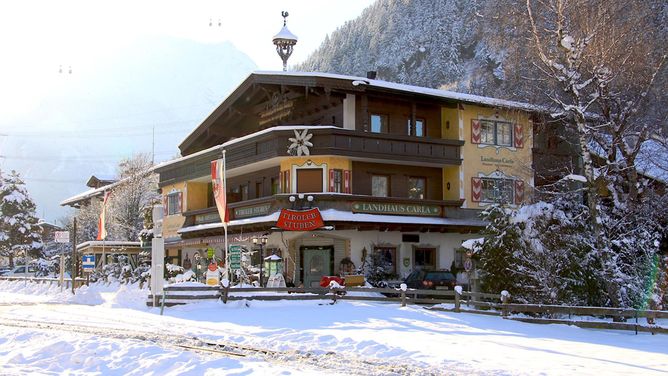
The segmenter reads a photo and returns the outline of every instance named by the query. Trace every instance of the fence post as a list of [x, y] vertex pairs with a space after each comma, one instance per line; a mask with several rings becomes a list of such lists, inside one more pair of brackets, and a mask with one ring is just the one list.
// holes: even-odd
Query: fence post
[[406, 305], [406, 295], [407, 285], [404, 283], [403, 282], [400, 286], [401, 292], [401, 307], [405, 307]]
[[455, 289], [455, 307], [454, 311], [456, 312], [460, 312], [460, 304], [461, 290], [461, 286], [456, 286]]
[[162, 292], [161, 303], [161, 307], [160, 314], [162, 317], [163, 313], [165, 304], [166, 291], [164, 288]]
[[508, 291], [504, 289], [501, 293], [502, 309], [502, 317], [505, 317], [509, 316], [509, 309], [507, 305], [508, 305], [510, 299], [510, 295]]
[[223, 279], [221, 282], [223, 289], [222, 293], [223, 291], [222, 299], [224, 304], [226, 304], [228, 299], [229, 287], [229, 281], [227, 278], [223, 278]]

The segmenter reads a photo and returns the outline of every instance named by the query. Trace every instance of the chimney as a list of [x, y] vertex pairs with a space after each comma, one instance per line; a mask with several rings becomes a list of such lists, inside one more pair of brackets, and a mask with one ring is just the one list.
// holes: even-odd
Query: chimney
[[367, 71], [367, 78], [370, 79], [376, 79], [377, 73], [376, 71]]

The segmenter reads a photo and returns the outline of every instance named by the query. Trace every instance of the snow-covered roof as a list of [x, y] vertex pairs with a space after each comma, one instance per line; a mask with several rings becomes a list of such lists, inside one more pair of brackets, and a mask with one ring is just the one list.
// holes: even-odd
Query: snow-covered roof
[[288, 30], [287, 26], [283, 26], [279, 32], [279, 33], [275, 35], [272, 39], [273, 40], [280, 39], [284, 39], [293, 40], [297, 41], [299, 39], [293, 33]]
[[[484, 221], [476, 219], [464, 219], [433, 217], [408, 216], [386, 215], [355, 213], [333, 209], [328, 209], [320, 211], [324, 221], [339, 221], [363, 223], [382, 223], [405, 224], [432, 225], [466, 226], [483, 227], [487, 224]], [[277, 222], [280, 212], [276, 212], [268, 215], [229, 221], [228, 226], [237, 226], [262, 223], [271, 222]], [[184, 227], [176, 232], [182, 234], [197, 231], [222, 228], [223, 224], [219, 222]]]
[[[60, 202], [60, 206], [72, 205], [81, 201], [89, 199], [93, 197], [100, 196], [104, 194], [104, 192], [112, 189], [121, 184], [127, 180], [131, 178], [130, 176], [112, 183], [95, 189], [90, 189], [81, 193], [66, 199]], [[155, 170], [156, 166], [154, 166], [150, 168], [144, 173], [149, 173]]]
[[257, 132], [246, 135], [245, 136], [233, 139], [221, 144], [217, 145], [211, 147], [189, 155], [171, 160], [160, 163], [154, 167], [155, 171], [165, 167], [182, 162], [188, 161], [188, 160], [217, 151], [221, 151], [225, 148], [235, 144], [249, 139], [255, 137], [272, 132], [291, 130], [320, 129], [336, 129], [345, 131], [346, 129], [334, 126], [308, 126], [291, 125], [289, 126], [277, 126], [261, 130]]
[[[420, 94], [443, 99], [461, 101], [467, 103], [479, 104], [489, 106], [528, 111], [549, 112], [546, 108], [532, 104], [456, 92], [390, 82], [377, 79], [371, 79], [364, 77], [318, 72], [272, 71], [254, 71], [237, 86], [232, 93], [236, 93], [254, 76], [262, 76], [305, 77], [310, 77], [328, 79], [335, 79], [349, 81], [352, 87], [361, 85], [407, 93]], [[181, 147], [197, 133], [214, 115], [221, 108], [222, 103], [180, 142]], [[225, 101], [226, 101], [233, 95], [231, 94]]]
[[94, 247], [103, 247], [111, 249], [113, 247], [140, 247], [141, 243], [137, 241], [87, 241], [77, 245], [77, 249], [80, 249]]
[[275, 71], [256, 71], [250, 74], [298, 77], [315, 77], [344, 80], [349, 80], [353, 86], [364, 85], [408, 93], [420, 94], [447, 99], [479, 104], [490, 106], [524, 110], [529, 111], [546, 111], [543, 107], [526, 103], [476, 95], [462, 93], [451, 91], [390, 82], [377, 79], [371, 79], [364, 77], [327, 73], [315, 72], [297, 72]]

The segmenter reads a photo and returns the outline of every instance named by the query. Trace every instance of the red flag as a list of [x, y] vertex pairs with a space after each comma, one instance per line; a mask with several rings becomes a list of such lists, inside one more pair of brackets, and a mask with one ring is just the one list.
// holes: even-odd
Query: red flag
[[213, 190], [214, 197], [220, 218], [223, 224], [227, 224], [229, 222], [229, 218], [227, 210], [225, 179], [225, 163], [224, 159], [219, 159], [211, 162], [211, 171]]
[[98, 223], [98, 233], [97, 240], [104, 240], [107, 236], [106, 226], [105, 222], [106, 212], [110, 191], [106, 191], [104, 195], [103, 204]]

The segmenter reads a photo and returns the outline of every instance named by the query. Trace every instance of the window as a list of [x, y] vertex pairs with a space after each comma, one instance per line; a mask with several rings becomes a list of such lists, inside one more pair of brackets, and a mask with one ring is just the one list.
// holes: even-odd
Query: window
[[412, 199], [425, 199], [426, 178], [422, 177], [408, 177], [408, 197]]
[[379, 197], [389, 197], [389, 176], [381, 175], [372, 175], [372, 196]]
[[244, 184], [240, 186], [241, 200], [241, 201], [245, 201], [249, 199], [249, 188], [247, 184]]
[[319, 168], [301, 168], [296, 170], [297, 176], [297, 193], [323, 192], [323, 169]]
[[340, 169], [332, 169], [331, 172], [330, 179], [332, 180], [330, 183], [332, 190], [330, 191], [339, 193], [343, 192], [342, 186], [343, 178], [343, 171]]
[[416, 119], [414, 130], [411, 124], [411, 120], [409, 117], [407, 125], [408, 129], [408, 130], [407, 134], [411, 136], [422, 137], [426, 136], [425, 135], [425, 120], [420, 118]]
[[512, 204], [514, 201], [514, 181], [510, 179], [486, 178], [481, 178], [482, 187], [482, 191], [481, 202], [507, 203]]
[[275, 178], [271, 178], [271, 194], [274, 195], [278, 194], [279, 192], [279, 179]]
[[371, 114], [370, 118], [371, 128], [371, 133], [388, 133], [388, 116], [379, 114]]
[[263, 195], [263, 183], [261, 182], [256, 182], [255, 185], [255, 197], [258, 198], [262, 197]]
[[167, 215], [171, 215], [180, 214], [181, 212], [181, 193], [179, 192], [175, 192], [167, 195]]
[[485, 120], [480, 120], [481, 139], [479, 143], [485, 144], [505, 146], [513, 146], [513, 124], [508, 122]]
[[374, 251], [377, 255], [377, 259], [380, 263], [387, 273], [393, 274], [397, 274], [397, 270], [396, 247], [375, 247]]
[[213, 192], [213, 185], [210, 181], [207, 185], [207, 207], [215, 207], [215, 198]]
[[414, 263], [416, 268], [425, 269], [435, 269], [436, 265], [436, 250], [433, 248], [416, 248], [414, 251]]

